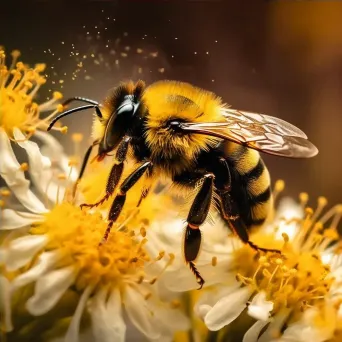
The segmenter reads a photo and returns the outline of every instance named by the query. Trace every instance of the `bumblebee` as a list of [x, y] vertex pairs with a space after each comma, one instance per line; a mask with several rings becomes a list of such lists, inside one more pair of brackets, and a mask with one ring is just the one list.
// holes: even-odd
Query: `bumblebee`
[[[81, 179], [93, 148], [98, 145], [97, 161], [102, 161], [109, 153], [114, 153], [114, 162], [107, 182], [105, 196], [97, 203], [81, 205], [92, 208], [109, 199], [120, 184], [108, 214], [108, 227], [104, 235], [105, 242], [125, 203], [127, 193], [143, 176], [145, 184], [137, 206], [146, 198], [153, 183], [161, 177], [166, 177], [178, 188], [185, 190], [197, 189], [187, 217], [183, 246], [185, 260], [201, 288], [205, 282], [194, 264], [201, 247], [201, 227], [208, 217], [209, 211], [212, 205], [216, 207], [229, 228], [246, 244], [257, 251], [275, 251], [255, 245], [249, 238], [249, 229], [262, 225], [269, 214], [272, 204], [269, 173], [258, 151], [280, 156], [294, 158], [307, 158], [316, 155], [318, 151], [301, 130], [287, 122], [275, 117], [232, 109], [213, 93], [196, 87], [190, 84], [174, 81], [159, 81], [146, 87], [144, 81], [130, 82], [122, 84], [113, 90], [101, 105], [95, 101], [79, 97], [72, 98], [63, 103], [66, 105], [73, 101], [81, 101], [89, 104], [68, 110], [56, 117], [51, 123], [48, 130], [60, 119], [75, 112], [88, 109], [95, 109], [95, 118], [93, 128], [94, 141], [85, 154], [79, 177]], [[134, 171], [122, 180], [124, 165], [127, 158], [132, 158], [137, 165]]]

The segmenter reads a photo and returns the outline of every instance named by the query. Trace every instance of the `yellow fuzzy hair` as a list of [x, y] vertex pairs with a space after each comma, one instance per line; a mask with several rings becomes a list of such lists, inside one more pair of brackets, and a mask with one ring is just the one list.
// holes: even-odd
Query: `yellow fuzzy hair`
[[[201, 150], [206, 149], [213, 144], [219, 141], [219, 139], [204, 135], [194, 134], [179, 137], [171, 133], [165, 126], [166, 122], [171, 119], [180, 119], [189, 122], [224, 122], [225, 120], [221, 113], [221, 109], [223, 105], [220, 98], [213, 93], [193, 86], [191, 84], [173, 81], [161, 81], [153, 84], [146, 89], [142, 98], [148, 112], [146, 140], [151, 149], [152, 153], [161, 154], [167, 158], [171, 158], [177, 155], [185, 157], [180, 164], [189, 162], [190, 163]], [[180, 165], [180, 168], [185, 167], [189, 165]]]
[[133, 81], [123, 82], [117, 87], [111, 90], [108, 95], [105, 99], [101, 108], [101, 112], [103, 116], [101, 120], [95, 113], [94, 116], [92, 131], [92, 136], [94, 140], [101, 140], [104, 135], [105, 129], [108, 121], [115, 108], [119, 105], [120, 98], [120, 94], [133, 95], [137, 88], [144, 89], [145, 85], [143, 81], [139, 80], [136, 84]]

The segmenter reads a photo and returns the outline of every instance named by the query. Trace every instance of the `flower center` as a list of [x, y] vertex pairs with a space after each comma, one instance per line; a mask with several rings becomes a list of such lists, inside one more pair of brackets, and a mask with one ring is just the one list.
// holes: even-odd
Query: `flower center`
[[63, 96], [56, 91], [53, 95], [53, 99], [43, 104], [39, 105], [32, 101], [42, 84], [46, 83], [46, 78], [41, 74], [45, 69], [45, 64], [36, 64], [34, 68], [30, 68], [21, 62], [16, 62], [21, 53], [17, 50], [12, 52], [12, 62], [9, 68], [5, 65], [5, 60], [6, 56], [4, 51], [0, 49], [0, 125], [11, 138], [13, 134], [13, 128], [17, 127], [28, 134], [32, 134], [37, 127], [47, 127], [47, 121], [58, 112], [62, 110], [61, 106], [44, 120], [39, 119], [39, 113], [44, 107], [48, 107]]
[[76, 266], [78, 277], [76, 282], [76, 286], [82, 289], [91, 284], [97, 285], [101, 282], [105, 284], [112, 284], [119, 287], [124, 281], [132, 281], [137, 282], [142, 281], [144, 274], [144, 265], [151, 260], [145, 251], [144, 246], [147, 240], [134, 238], [134, 234], [122, 231], [112, 230], [107, 242], [99, 247], [100, 242], [106, 229], [107, 225], [99, 213], [90, 213], [65, 202], [52, 209], [46, 216], [44, 221], [31, 229], [33, 234], [48, 234], [50, 242], [46, 248], [48, 250], [58, 250], [63, 254], [62, 266], [71, 264]]
[[[235, 252], [237, 273], [237, 279], [245, 285], [250, 287], [253, 293], [264, 291], [268, 300], [274, 303], [273, 314], [283, 308], [290, 307], [296, 312], [301, 312], [307, 308], [318, 305], [328, 293], [334, 280], [329, 266], [325, 264], [323, 253], [328, 245], [338, 238], [336, 227], [337, 223], [341, 216], [341, 207], [337, 206], [330, 210], [329, 215], [325, 215], [318, 221], [318, 217], [325, 203], [321, 197], [316, 213], [311, 209], [306, 209], [306, 216], [302, 219], [296, 218], [296, 231], [291, 241], [286, 232], [282, 233], [283, 242], [276, 238], [279, 227], [284, 227], [283, 223], [279, 223], [279, 226], [275, 227], [275, 233], [268, 235], [264, 232], [256, 233], [253, 239], [258, 245], [280, 249], [283, 254], [271, 253], [257, 256], [251, 248], [245, 247]], [[332, 218], [330, 226], [323, 229], [323, 224]]]

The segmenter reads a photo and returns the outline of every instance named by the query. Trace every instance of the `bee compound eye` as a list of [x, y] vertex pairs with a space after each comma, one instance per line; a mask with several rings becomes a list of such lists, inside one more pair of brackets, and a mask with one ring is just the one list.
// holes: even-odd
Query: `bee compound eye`
[[181, 133], [182, 132], [181, 127], [181, 122], [176, 120], [173, 120], [168, 123], [168, 128], [173, 130], [178, 133]]

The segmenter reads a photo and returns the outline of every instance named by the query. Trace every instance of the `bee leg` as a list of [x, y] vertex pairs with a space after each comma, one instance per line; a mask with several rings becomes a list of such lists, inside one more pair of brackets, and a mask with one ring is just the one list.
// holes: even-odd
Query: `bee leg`
[[125, 203], [126, 198], [126, 194], [137, 182], [144, 174], [147, 170], [151, 170], [152, 165], [152, 161], [146, 161], [126, 178], [121, 185], [119, 190], [113, 202], [109, 212], [108, 219], [109, 223], [106, 230], [103, 238], [100, 244], [101, 246], [108, 238], [109, 234], [114, 222], [116, 221], [120, 214], [122, 210]]
[[187, 219], [187, 224], [184, 239], [184, 254], [186, 262], [189, 266], [190, 270], [194, 273], [198, 284], [200, 285], [199, 290], [203, 287], [205, 281], [201, 276], [194, 263], [199, 253], [201, 244], [201, 234], [200, 227], [206, 220], [210, 207], [213, 194], [214, 175], [210, 173], [204, 175], [202, 184], [198, 193], [197, 194], [191, 207]]
[[81, 167], [80, 172], [76, 181], [73, 187], [73, 193], [72, 191], [73, 197], [74, 197], [76, 193], [77, 187], [80, 181], [83, 176], [85, 170], [89, 160], [93, 147], [99, 144], [99, 141], [96, 140], [89, 146], [84, 156]]
[[92, 208], [100, 205], [106, 201], [113, 193], [116, 187], [119, 182], [123, 172], [124, 162], [126, 158], [131, 137], [127, 136], [121, 142], [118, 147], [115, 158], [115, 163], [112, 168], [106, 184], [106, 193], [100, 200], [95, 203], [91, 204], [87, 204], [85, 203], [80, 205], [81, 209], [84, 207]]
[[247, 227], [241, 218], [236, 204], [232, 199], [230, 193], [226, 191], [219, 191], [220, 201], [221, 216], [228, 224], [230, 229], [236, 233], [243, 243], [247, 244], [256, 251], [281, 253], [278, 249], [273, 249], [263, 248], [258, 246], [249, 240], [249, 236]]
[[140, 198], [138, 202], [137, 207], [139, 207], [144, 199], [148, 196], [150, 189], [150, 187], [143, 189], [142, 193], [141, 194]]

